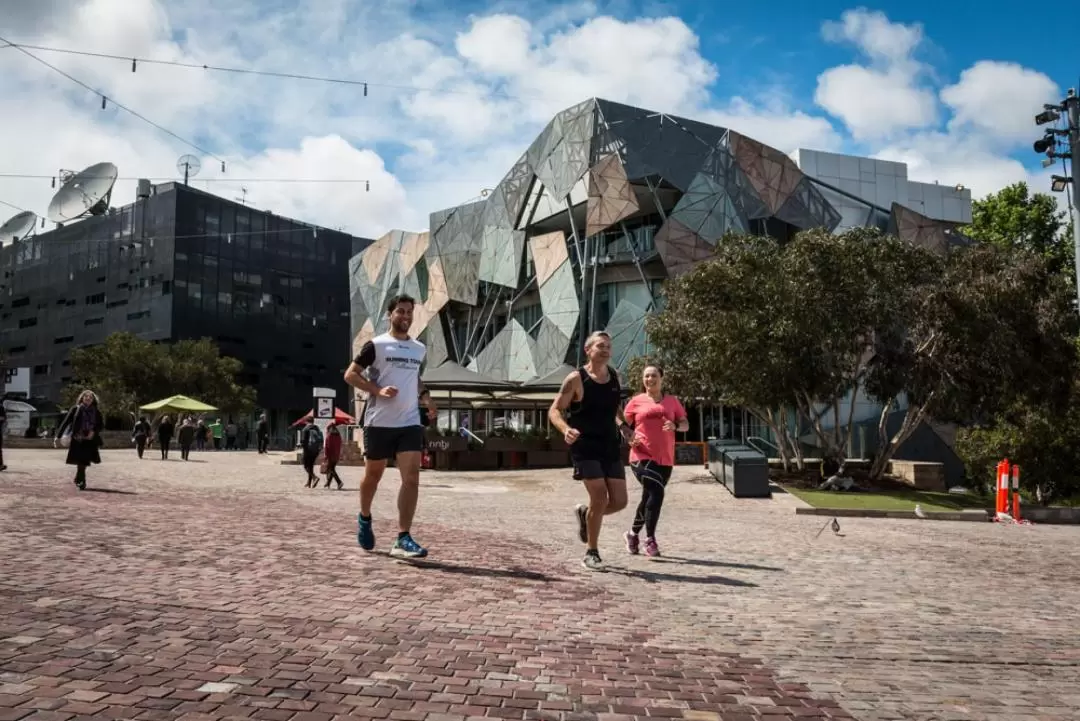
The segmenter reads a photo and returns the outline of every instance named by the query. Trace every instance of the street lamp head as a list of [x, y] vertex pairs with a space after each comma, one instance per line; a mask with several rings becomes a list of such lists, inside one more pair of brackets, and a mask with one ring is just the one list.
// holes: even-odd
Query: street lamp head
[[1051, 190], [1054, 192], [1063, 192], [1071, 181], [1072, 183], [1072, 178], [1064, 176], [1054, 175], [1051, 178]]
[[1047, 134], [1047, 135], [1033, 143], [1034, 152], [1040, 154], [1044, 154], [1053, 149], [1056, 144], [1054, 136], [1051, 134]]
[[1057, 122], [1060, 118], [1060, 114], [1052, 109], [1047, 109], [1035, 116], [1035, 121], [1036, 125], [1043, 125]]

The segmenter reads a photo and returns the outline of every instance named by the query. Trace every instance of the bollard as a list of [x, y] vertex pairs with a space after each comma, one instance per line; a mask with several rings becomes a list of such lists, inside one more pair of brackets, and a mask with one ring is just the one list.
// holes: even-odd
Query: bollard
[[1008, 459], [1003, 459], [998, 465], [997, 469], [996, 490], [996, 499], [995, 512], [998, 514], [1008, 514], [1008, 497], [1010, 468]]
[[1020, 466], [1014, 465], [1011, 470], [1012, 490], [1012, 516], [1015, 521], [1021, 521], [1020, 480]]

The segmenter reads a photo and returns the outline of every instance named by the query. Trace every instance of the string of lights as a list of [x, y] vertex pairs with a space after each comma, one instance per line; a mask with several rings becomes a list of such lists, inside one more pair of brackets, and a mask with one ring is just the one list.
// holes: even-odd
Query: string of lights
[[19, 206], [13, 204], [3, 200], [0, 200], [0, 204], [16, 210], [20, 212], [28, 212]]
[[[189, 183], [294, 183], [298, 184], [315, 183], [364, 184], [366, 190], [370, 191], [370, 179], [343, 178], [201, 178], [189, 178]], [[21, 173], [0, 173], [1, 179], [56, 180], [56, 175]], [[164, 176], [128, 176], [115, 178], [119, 181], [127, 181], [148, 180], [152, 182], [181, 182], [179, 178]], [[83, 178], [113, 178], [110, 176], [100, 176], [84, 175]]]
[[138, 112], [124, 105], [81, 80], [32, 53], [24, 47], [13, 43], [0, 35], [0, 42], [4, 43], [6, 47], [11, 47], [44, 66], [57, 73], [94, 94], [100, 96], [102, 101], [102, 109], [106, 108], [109, 101], [116, 107], [122, 110], [182, 143], [206, 156], [211, 157], [220, 161], [223, 173], [225, 169], [225, 161], [209, 151], [202, 148], [193, 142], [155, 122]]
[[[17, 44], [6, 41], [11, 47], [54, 53], [113, 60], [131, 64], [131, 71], [136, 73], [138, 64], [159, 65], [226, 73], [239, 74], [353, 86], [362, 88], [363, 97], [367, 97], [369, 87], [412, 92], [428, 92], [444, 94], [457, 94], [476, 95], [475, 91], [450, 88], [439, 88], [383, 83], [344, 78], [233, 67], [187, 62], [135, 57], [123, 55], [28, 44]], [[489, 90], [486, 95], [513, 99], [513, 97], [501, 91]]]

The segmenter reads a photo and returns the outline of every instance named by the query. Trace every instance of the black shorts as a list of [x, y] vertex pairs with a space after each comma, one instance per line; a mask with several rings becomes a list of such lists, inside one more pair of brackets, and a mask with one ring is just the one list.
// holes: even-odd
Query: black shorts
[[371, 460], [389, 460], [404, 452], [423, 452], [425, 444], [424, 431], [423, 426], [392, 427], [365, 426], [363, 430], [365, 457]]
[[614, 453], [588, 453], [570, 454], [573, 466], [573, 479], [580, 480], [608, 478], [615, 479], [625, 479], [625, 470], [620, 453], [617, 449]]

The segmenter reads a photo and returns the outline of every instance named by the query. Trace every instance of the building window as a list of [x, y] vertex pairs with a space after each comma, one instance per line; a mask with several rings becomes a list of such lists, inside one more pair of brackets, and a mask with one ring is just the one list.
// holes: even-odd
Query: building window
[[104, 317], [99, 317], [95, 318], [89, 318], [84, 321], [84, 326], [90, 326], [99, 325], [104, 323]]
[[41, 365], [37, 365], [33, 367], [33, 374], [37, 376], [42, 375], [48, 375], [51, 369], [50, 364], [43, 364]]
[[54, 344], [58, 345], [70, 343], [74, 341], [74, 336], [65, 336], [63, 337], [58, 337], [54, 338]]
[[150, 316], [150, 310], [145, 310], [127, 314], [127, 320], [130, 321], [138, 320]]
[[18, 347], [13, 347], [9, 349], [8, 354], [11, 355], [15, 355], [23, 353], [27, 351], [27, 346], [16, 346]]
[[30, 299], [27, 295], [23, 297], [17, 298], [12, 301], [11, 306], [13, 308], [28, 306], [30, 303]]
[[38, 317], [32, 317], [19, 320], [19, 328], [22, 329], [33, 327], [38, 324]]
[[86, 305], [100, 304], [105, 302], [105, 293], [97, 293], [95, 294], [86, 296], [85, 301]]

